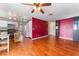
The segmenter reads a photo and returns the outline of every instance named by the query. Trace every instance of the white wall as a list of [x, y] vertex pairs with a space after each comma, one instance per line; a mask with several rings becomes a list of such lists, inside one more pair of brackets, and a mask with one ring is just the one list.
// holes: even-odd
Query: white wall
[[51, 21], [53, 22], [49, 22], [49, 35], [51, 35], [55, 36], [56, 30], [55, 32], [55, 28], [56, 24], [55, 21]]
[[32, 37], [32, 21], [30, 21], [29, 24], [29, 37], [33, 38]]
[[28, 22], [25, 26], [24, 33], [25, 36], [28, 37], [29, 37], [29, 27], [27, 26], [29, 26]]
[[31, 37], [32, 39], [32, 21], [29, 21], [25, 26], [25, 36], [27, 37]]

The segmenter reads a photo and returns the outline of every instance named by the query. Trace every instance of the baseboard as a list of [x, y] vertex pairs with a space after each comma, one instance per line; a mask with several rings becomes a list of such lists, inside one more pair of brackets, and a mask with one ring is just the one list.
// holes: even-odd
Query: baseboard
[[49, 34], [49, 36], [51, 36], [55, 37], [55, 35]]
[[38, 39], [47, 37], [49, 35], [44, 35], [46, 36], [36, 37], [38, 38], [34, 38], [31, 40], [35, 40]]
[[73, 40], [72, 38], [62, 37], [58, 37], [62, 39]]

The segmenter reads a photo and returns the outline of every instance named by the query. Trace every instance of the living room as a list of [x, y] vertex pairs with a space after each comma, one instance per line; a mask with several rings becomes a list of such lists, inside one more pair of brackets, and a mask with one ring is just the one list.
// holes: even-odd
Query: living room
[[[0, 51], [0, 55], [3, 56], [78, 56], [79, 54], [79, 29], [78, 31], [79, 25], [79, 11], [78, 13], [79, 9], [79, 3], [0, 3], [0, 48], [1, 46]], [[72, 9], [74, 10], [71, 10]]]

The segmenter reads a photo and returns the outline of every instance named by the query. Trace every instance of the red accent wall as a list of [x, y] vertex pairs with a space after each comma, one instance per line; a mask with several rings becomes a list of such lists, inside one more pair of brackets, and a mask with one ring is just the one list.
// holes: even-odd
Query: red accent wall
[[70, 18], [66, 19], [60, 20], [60, 36], [58, 37], [62, 37], [67, 39], [68, 37], [71, 41], [73, 38], [73, 18]]
[[32, 38], [35, 38], [43, 36], [48, 35], [48, 22], [46, 21], [41, 20], [36, 18], [32, 18]]

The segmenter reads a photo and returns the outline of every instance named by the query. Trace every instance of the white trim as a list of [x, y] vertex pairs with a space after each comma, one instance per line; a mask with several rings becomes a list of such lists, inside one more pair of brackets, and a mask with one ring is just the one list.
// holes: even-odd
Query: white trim
[[47, 37], [49, 35], [44, 35], [46, 36], [36, 37], [38, 38], [34, 38], [31, 40], [35, 40], [38, 39]]
[[58, 37], [62, 39], [73, 40], [72, 38], [62, 37]]

